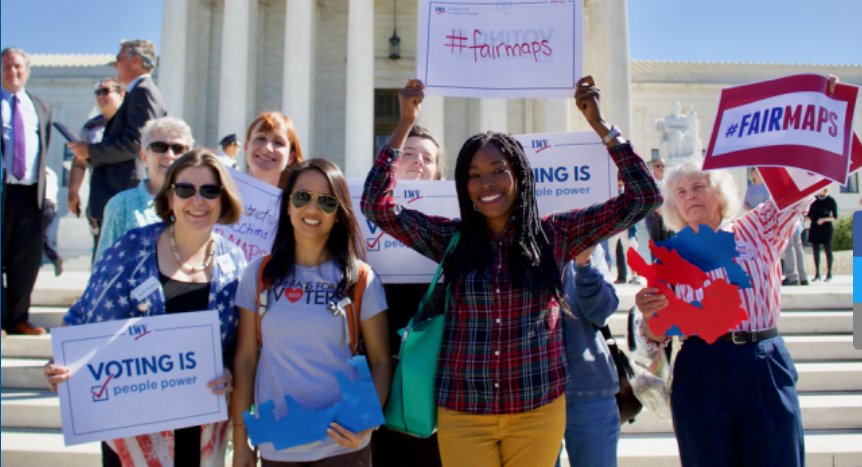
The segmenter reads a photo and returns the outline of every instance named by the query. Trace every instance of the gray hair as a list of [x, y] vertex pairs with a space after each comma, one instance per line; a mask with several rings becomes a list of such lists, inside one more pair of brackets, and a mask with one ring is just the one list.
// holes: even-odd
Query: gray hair
[[0, 58], [4, 57], [9, 54], [15, 53], [21, 56], [25, 62], [25, 66], [29, 69], [31, 64], [29, 55], [21, 49], [12, 47], [3, 49], [0, 53]]
[[141, 148], [146, 149], [152, 141], [154, 134], [161, 130], [174, 132], [180, 136], [191, 150], [195, 143], [190, 127], [183, 120], [173, 117], [163, 117], [150, 120], [146, 122], [141, 131], [142, 141]]
[[730, 173], [725, 170], [702, 171], [703, 159], [696, 157], [690, 157], [679, 166], [669, 171], [664, 180], [663, 191], [665, 202], [662, 208], [662, 216], [666, 225], [674, 231], [680, 231], [688, 225], [679, 211], [675, 199], [675, 193], [678, 182], [683, 178], [688, 179], [700, 177], [705, 177], [711, 189], [713, 189], [719, 200], [720, 217], [726, 220], [734, 218], [741, 208], [742, 204], [736, 184]]
[[148, 40], [142, 39], [138, 39], [136, 40], [125, 40], [120, 42], [121, 46], [125, 48], [127, 53], [136, 55], [141, 58], [141, 66], [145, 71], [150, 72], [155, 68], [157, 58], [155, 51], [154, 43]]

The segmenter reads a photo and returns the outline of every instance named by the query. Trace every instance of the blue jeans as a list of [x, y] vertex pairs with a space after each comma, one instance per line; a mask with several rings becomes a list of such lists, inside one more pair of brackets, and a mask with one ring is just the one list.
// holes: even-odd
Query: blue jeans
[[[620, 424], [618, 407], [614, 396], [602, 396], [593, 398], [585, 398], [567, 397], [565, 445], [571, 467], [617, 467], [617, 448], [620, 435]], [[555, 467], [560, 467], [559, 458]]]

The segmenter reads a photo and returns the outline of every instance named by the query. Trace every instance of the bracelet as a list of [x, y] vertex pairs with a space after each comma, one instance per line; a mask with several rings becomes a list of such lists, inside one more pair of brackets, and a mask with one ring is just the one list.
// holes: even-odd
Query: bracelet
[[616, 126], [612, 126], [610, 131], [609, 132], [602, 140], [605, 145], [607, 145], [613, 141], [616, 138], [622, 135], [622, 134], [621, 130], [617, 127]]

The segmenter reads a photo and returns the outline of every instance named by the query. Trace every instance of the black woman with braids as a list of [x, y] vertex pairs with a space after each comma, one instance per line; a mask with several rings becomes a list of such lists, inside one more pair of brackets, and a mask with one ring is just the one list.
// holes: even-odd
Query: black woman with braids
[[662, 203], [662, 195], [641, 158], [602, 117], [599, 106], [600, 92], [590, 76], [579, 80], [575, 96], [577, 106], [607, 146], [611, 158], [617, 166], [626, 186], [623, 194], [602, 204], [539, 217], [533, 172], [519, 143], [505, 134], [489, 133], [474, 135], [463, 145], [456, 163], [455, 177], [461, 220], [431, 216], [397, 205], [393, 191], [404, 142], [420, 111], [423, 95], [423, 83], [412, 79], [399, 94], [401, 118], [388, 147], [383, 147], [367, 179], [362, 201], [363, 213], [387, 233], [438, 263], [453, 235], [461, 230], [461, 239], [449, 262], [444, 265], [445, 279], [452, 289], [435, 381], [438, 410], [438, 437], [443, 466], [498, 467], [554, 466], [566, 424], [565, 390], [568, 381], [561, 320], [565, 301], [561, 278], [564, 265], [586, 249], [634, 225]]

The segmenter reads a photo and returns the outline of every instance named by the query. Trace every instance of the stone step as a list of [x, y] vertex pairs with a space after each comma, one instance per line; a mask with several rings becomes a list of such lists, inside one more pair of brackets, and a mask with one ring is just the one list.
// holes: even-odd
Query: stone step
[[55, 277], [52, 270], [41, 270], [31, 296], [31, 306], [68, 307], [72, 306], [79, 297], [82, 296], [90, 276], [90, 272], [72, 271], [65, 272], [59, 277]]
[[42, 367], [48, 362], [48, 358], [2, 358], [0, 361], [0, 379], [2, 379], [2, 389], [33, 389], [44, 390], [48, 389], [48, 383], [43, 379], [42, 372]]
[[[31, 467], [35, 465], [48, 465], [60, 467], [88, 467], [101, 464], [100, 443], [89, 443], [65, 448], [62, 433], [58, 430], [3, 428], [1, 433], [2, 457], [0, 461], [4, 467]], [[862, 465], [862, 431], [810, 431], [805, 433], [806, 463], [809, 467], [852, 467]], [[680, 467], [677, 442], [672, 434], [654, 435], [622, 435], [618, 446], [618, 466], [623, 467]], [[564, 467], [570, 467], [565, 450], [560, 463]]]
[[[802, 411], [803, 425], [806, 430], [832, 430], [857, 429], [862, 430], [862, 393], [852, 393], [848, 394], [836, 393], [802, 393], [799, 398]], [[622, 425], [622, 433], [673, 433], [673, 425], [671, 420], [664, 420], [648, 410], [643, 410], [638, 416], [635, 423]]]
[[[783, 335], [804, 334], [853, 334], [853, 313], [852, 309], [834, 311], [791, 310], [783, 311], [778, 323], [779, 330]], [[627, 310], [615, 313], [608, 320], [613, 335], [618, 336], [625, 335], [627, 327]]]
[[68, 310], [68, 307], [39, 307], [31, 307], [29, 311], [29, 319], [32, 324], [49, 329], [62, 326], [63, 322], [62, 319]]

